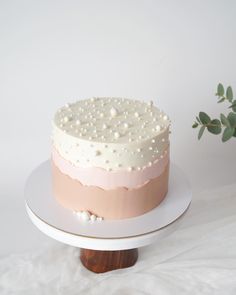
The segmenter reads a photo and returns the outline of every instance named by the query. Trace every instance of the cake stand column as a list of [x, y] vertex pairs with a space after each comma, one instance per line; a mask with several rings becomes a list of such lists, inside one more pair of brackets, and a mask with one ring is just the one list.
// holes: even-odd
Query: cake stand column
[[102, 273], [118, 269], [125, 268], [133, 266], [136, 262], [138, 258], [138, 250], [139, 249], [135, 248], [133, 249], [113, 251], [94, 250], [86, 249], [81, 249], [80, 252], [80, 259], [83, 265], [89, 270], [96, 273]]

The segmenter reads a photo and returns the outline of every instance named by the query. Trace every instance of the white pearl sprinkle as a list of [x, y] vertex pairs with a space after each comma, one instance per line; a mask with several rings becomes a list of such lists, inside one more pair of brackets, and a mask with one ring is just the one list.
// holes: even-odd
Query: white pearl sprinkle
[[115, 132], [114, 135], [115, 138], [119, 138], [120, 137], [120, 133], [119, 132]]
[[129, 124], [125, 122], [124, 124], [124, 128], [128, 128], [129, 126]]
[[102, 127], [103, 129], [107, 129], [108, 125], [107, 127], [107, 124], [104, 123]]
[[133, 167], [128, 167], [128, 171], [132, 171], [133, 169]]
[[112, 107], [110, 110], [110, 114], [112, 117], [116, 117], [118, 114], [118, 112], [116, 108]]
[[167, 120], [168, 119], [167, 115], [164, 115], [163, 118], [163, 120]]
[[161, 129], [160, 125], [157, 125], [155, 128], [158, 133]]
[[76, 125], [80, 125], [81, 123], [82, 122], [78, 119], [77, 121], [76, 119]]
[[139, 117], [139, 113], [137, 112], [135, 112], [134, 115], [137, 119]]
[[152, 162], [150, 162], [149, 161], [148, 166], [152, 166]]
[[66, 124], [69, 120], [69, 119], [66, 115], [63, 119], [63, 120]]
[[97, 218], [93, 213], [90, 217], [90, 221], [92, 222], [96, 221]]
[[88, 221], [90, 218], [90, 213], [87, 211], [82, 211], [81, 216], [82, 221]]
[[101, 217], [97, 217], [96, 221], [97, 220], [99, 222], [100, 222], [104, 219]]

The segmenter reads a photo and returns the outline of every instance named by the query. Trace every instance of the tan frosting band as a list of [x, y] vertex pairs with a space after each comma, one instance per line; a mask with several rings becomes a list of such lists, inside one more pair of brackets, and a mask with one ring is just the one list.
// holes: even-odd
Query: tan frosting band
[[77, 180], [75, 180], [64, 174], [58, 169], [52, 161], [53, 190], [55, 197], [62, 206], [76, 211], [87, 210], [95, 215], [103, 217], [106, 219], [121, 219], [133, 217], [144, 214], [160, 204], [160, 203], [164, 198], [167, 192], [168, 188], [169, 162], [168, 162], [162, 174], [157, 177], [141, 187], [136, 189], [118, 188], [110, 190], [106, 190], [93, 186], [84, 186]]

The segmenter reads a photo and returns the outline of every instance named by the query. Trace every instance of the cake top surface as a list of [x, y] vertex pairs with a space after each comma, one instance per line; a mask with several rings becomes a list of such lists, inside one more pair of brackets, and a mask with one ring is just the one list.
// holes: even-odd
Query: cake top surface
[[166, 130], [169, 126], [170, 122], [167, 115], [154, 106], [152, 101], [148, 103], [143, 101], [129, 99], [125, 98], [94, 97], [92, 98], [78, 101], [64, 106], [57, 111], [54, 118], [54, 125], [67, 134], [79, 139], [94, 142], [109, 143], [120, 144], [145, 141], [154, 137]]

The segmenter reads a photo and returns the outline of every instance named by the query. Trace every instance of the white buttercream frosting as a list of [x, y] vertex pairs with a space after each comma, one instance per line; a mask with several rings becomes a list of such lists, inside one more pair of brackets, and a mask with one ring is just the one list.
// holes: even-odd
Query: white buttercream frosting
[[94, 98], [78, 101], [72, 104], [68, 104], [57, 111], [53, 121], [53, 145], [61, 156], [75, 166], [84, 167], [99, 167], [111, 171], [127, 169], [127, 171], [143, 169], [151, 163], [158, 159], [169, 146], [169, 130], [170, 122], [166, 114], [161, 111], [151, 103], [123, 98]]

